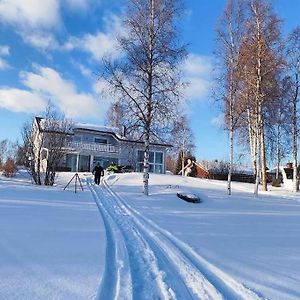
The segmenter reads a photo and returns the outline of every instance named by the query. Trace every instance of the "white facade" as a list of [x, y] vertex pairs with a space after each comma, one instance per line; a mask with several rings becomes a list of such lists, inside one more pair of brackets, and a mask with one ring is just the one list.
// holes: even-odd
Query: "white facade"
[[[98, 162], [105, 168], [112, 163], [125, 166], [130, 166], [135, 171], [142, 171], [143, 153], [143, 141], [135, 141], [126, 139], [118, 134], [118, 129], [110, 127], [92, 125], [90, 124], [75, 124], [72, 131], [69, 136], [69, 141], [66, 147], [66, 154], [60, 164], [59, 170], [64, 171], [91, 171]], [[150, 155], [149, 159], [150, 167], [150, 172], [165, 173], [166, 169], [165, 164], [165, 156], [167, 148], [171, 145], [161, 144], [150, 144]], [[39, 125], [39, 135], [42, 135], [42, 130]], [[41, 120], [40, 118], [36, 118], [38, 124]]]

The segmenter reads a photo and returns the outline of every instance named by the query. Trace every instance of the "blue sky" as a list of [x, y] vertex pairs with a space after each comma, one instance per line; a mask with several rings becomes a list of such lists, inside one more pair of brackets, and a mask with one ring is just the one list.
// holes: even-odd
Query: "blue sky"
[[[32, 116], [41, 114], [49, 99], [68, 116], [78, 121], [99, 124], [103, 124], [106, 110], [109, 104], [109, 97], [100, 97], [99, 92], [105, 86], [105, 82], [96, 80], [102, 57], [106, 54], [119, 55], [116, 51], [115, 36], [122, 31], [122, 15], [124, 11], [124, 0], [0, 0], [0, 139], [20, 140], [20, 131], [22, 124]], [[186, 109], [191, 121], [191, 126], [195, 136], [197, 147], [195, 153], [198, 159], [224, 159], [228, 158], [227, 141], [227, 134], [217, 126], [220, 112], [211, 99], [210, 93], [212, 64], [215, 34], [214, 30], [218, 17], [222, 13], [226, 0], [185, 0], [186, 10], [182, 23], [182, 41], [189, 44], [187, 61], [182, 66], [187, 80], [191, 83], [186, 93], [188, 104]], [[300, 23], [300, 0], [274, 0], [274, 9], [284, 21], [284, 32], [288, 32]], [[244, 151], [239, 149], [239, 154]]]

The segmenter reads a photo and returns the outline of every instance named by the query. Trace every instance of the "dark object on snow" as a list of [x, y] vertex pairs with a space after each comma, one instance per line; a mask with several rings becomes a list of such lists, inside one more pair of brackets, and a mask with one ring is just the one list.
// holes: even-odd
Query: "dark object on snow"
[[94, 168], [92, 173], [94, 174], [94, 178], [95, 184], [99, 185], [100, 183], [101, 176], [104, 176], [104, 170], [100, 164], [98, 162], [97, 164]]
[[282, 182], [281, 178], [277, 178], [279, 179], [274, 179], [272, 182], [272, 186], [275, 187], [281, 187], [281, 180]]
[[135, 170], [131, 167], [133, 166], [127, 165], [119, 165], [119, 166], [115, 164], [113, 164], [109, 165], [106, 169], [108, 172], [119, 173], [127, 173], [132, 172]]
[[199, 197], [197, 195], [189, 193], [182, 193], [178, 192], [177, 195], [179, 198], [184, 200], [188, 202], [195, 203], [200, 203], [201, 201]]
[[78, 173], [75, 173], [74, 175], [67, 184], [64, 188], [64, 190], [66, 189], [73, 180], [75, 177], [75, 193], [77, 193], [77, 181], [79, 182], [82, 192], [83, 190], [83, 189], [81, 181], [79, 176]]

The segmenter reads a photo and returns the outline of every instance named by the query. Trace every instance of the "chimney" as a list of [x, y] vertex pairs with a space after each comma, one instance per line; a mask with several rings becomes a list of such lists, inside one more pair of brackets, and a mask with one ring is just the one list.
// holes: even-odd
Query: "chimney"
[[286, 166], [287, 168], [292, 169], [293, 167], [293, 163], [289, 162], [286, 164]]

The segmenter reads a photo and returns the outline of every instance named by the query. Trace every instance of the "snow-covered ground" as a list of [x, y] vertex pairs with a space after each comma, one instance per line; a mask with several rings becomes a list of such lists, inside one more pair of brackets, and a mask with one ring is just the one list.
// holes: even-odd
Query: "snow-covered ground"
[[[150, 175], [150, 197], [143, 196], [141, 190], [142, 175], [137, 173], [108, 175], [100, 187], [93, 185], [90, 175], [80, 174], [86, 183], [84, 192], [61, 191], [71, 174], [61, 174], [57, 187], [51, 188], [33, 186], [18, 177], [10, 182], [0, 177], [0, 299], [132, 299], [300, 299], [300, 196], [278, 188], [266, 193], [261, 192], [258, 198], [253, 197], [253, 184], [233, 183], [233, 196], [226, 196], [226, 182], [204, 180], [168, 175]], [[178, 191], [198, 194], [203, 201], [199, 204], [188, 203], [175, 196]]]
[[87, 188], [82, 192], [75, 194], [73, 190], [62, 191], [71, 174], [60, 175], [57, 186], [53, 188], [36, 186], [31, 184], [24, 172], [10, 181], [0, 176], [0, 299], [94, 299], [101, 279], [105, 257], [105, 235], [102, 220], [99, 216], [99, 212], [91, 195]]

